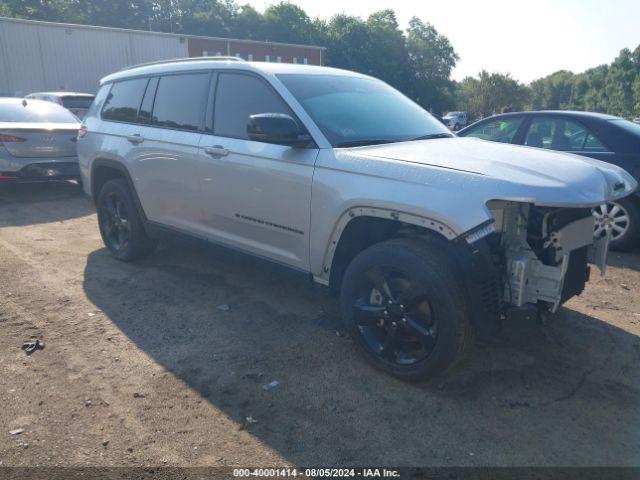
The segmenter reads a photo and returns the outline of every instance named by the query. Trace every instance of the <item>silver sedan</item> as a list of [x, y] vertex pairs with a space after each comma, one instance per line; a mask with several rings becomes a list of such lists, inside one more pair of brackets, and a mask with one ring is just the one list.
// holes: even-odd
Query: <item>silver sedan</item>
[[0, 182], [9, 181], [33, 181], [71, 179], [79, 179], [78, 160], [76, 150], [77, 133], [80, 127], [80, 120], [66, 109], [54, 103], [38, 100], [11, 98], [0, 98]]

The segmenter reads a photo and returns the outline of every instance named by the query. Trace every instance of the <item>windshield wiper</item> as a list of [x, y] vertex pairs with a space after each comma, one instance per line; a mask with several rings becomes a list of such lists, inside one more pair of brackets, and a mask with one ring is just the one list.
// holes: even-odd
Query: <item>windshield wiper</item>
[[422, 140], [434, 139], [439, 138], [451, 138], [455, 136], [453, 134], [445, 133], [434, 133], [432, 134], [428, 134], [424, 135], [414, 138], [411, 139], [411, 141]]
[[336, 145], [336, 148], [341, 148], [362, 146], [383, 144], [396, 142], [398, 140], [388, 139], [360, 139], [362, 140], [357, 140], [345, 142], [340, 143]]

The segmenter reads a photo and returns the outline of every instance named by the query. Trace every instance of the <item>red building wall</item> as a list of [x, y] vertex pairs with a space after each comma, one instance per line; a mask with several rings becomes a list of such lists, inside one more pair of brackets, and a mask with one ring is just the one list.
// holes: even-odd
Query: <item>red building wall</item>
[[322, 65], [322, 50], [318, 47], [311, 47], [264, 42], [255, 42], [197, 37], [187, 37], [189, 57], [194, 57], [206, 55], [211, 56], [221, 55], [226, 56], [234, 56], [239, 55], [246, 60], [277, 62], [279, 56], [281, 62], [286, 63], [298, 63], [307, 63], [311, 65]]

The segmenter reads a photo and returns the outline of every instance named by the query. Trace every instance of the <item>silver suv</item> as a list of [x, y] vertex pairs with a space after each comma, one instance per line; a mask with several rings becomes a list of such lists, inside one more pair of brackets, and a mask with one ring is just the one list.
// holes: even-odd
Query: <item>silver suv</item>
[[81, 131], [78, 148], [84, 187], [96, 202], [100, 232], [109, 251], [119, 260], [130, 261], [152, 252], [160, 230], [179, 231], [263, 257], [309, 274], [314, 281], [339, 292], [341, 311], [346, 327], [367, 358], [380, 368], [405, 380], [423, 380], [445, 372], [463, 356], [476, 334], [490, 335], [515, 312], [547, 316], [583, 289], [589, 275], [589, 258], [604, 270], [610, 229], [594, 240], [591, 207], [626, 196], [638, 186], [632, 177], [618, 167], [578, 156], [457, 137], [423, 109], [385, 83], [365, 75], [324, 67], [248, 62], [217, 58], [202, 58], [138, 66], [105, 77]]

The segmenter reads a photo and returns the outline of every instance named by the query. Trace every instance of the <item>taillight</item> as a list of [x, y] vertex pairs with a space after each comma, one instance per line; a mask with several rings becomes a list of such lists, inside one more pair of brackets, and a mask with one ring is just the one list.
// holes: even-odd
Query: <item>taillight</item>
[[83, 126], [80, 127], [77, 134], [77, 137], [80, 138], [84, 137], [88, 131], [87, 127], [83, 125]]
[[15, 142], [24, 142], [27, 140], [24, 138], [6, 134], [1, 134], [0, 132], [0, 142], [4, 143]]

